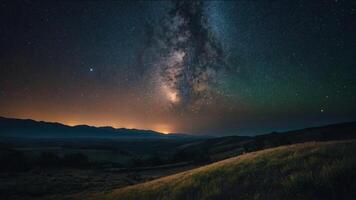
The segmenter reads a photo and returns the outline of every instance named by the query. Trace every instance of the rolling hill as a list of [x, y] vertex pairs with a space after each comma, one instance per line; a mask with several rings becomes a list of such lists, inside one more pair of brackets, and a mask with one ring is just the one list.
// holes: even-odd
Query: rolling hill
[[356, 195], [356, 158], [353, 153], [356, 152], [356, 141], [350, 140], [351, 141], [323, 142], [312, 142], [301, 144], [285, 146], [249, 153], [205, 166], [148, 182], [103, 193], [87, 194], [78, 194], [74, 198], [83, 199], [132, 200], [151, 200], [167, 199], [174, 200], [237, 199], [353, 199]]
[[182, 158], [193, 158], [197, 157], [208, 162], [217, 161], [245, 153], [275, 147], [312, 141], [323, 141], [356, 139], [356, 122], [348, 122], [346, 123], [333, 124], [324, 126], [307, 128], [303, 129], [284, 132], [275, 132], [267, 134], [254, 136], [231, 136], [211, 138], [196, 141], [180, 146], [177, 154]]

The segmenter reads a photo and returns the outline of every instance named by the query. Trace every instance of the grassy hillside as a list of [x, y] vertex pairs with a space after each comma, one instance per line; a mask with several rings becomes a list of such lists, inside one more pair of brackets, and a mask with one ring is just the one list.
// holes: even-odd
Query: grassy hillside
[[217, 161], [233, 157], [241, 154], [244, 152], [252, 152], [284, 145], [288, 145], [313, 141], [323, 141], [346, 140], [356, 139], [356, 122], [349, 122], [347, 123], [342, 123], [296, 130], [285, 132], [275, 132], [268, 134], [254, 136], [250, 137], [244, 136], [231, 136], [198, 140], [188, 144], [184, 144], [178, 148], [178, 152], [176, 154], [176, 158], [184, 160], [201, 161], [205, 162], [205, 163]]
[[[184, 200], [203, 199], [354, 199], [356, 196], [356, 141], [340, 141], [338, 142], [317, 142], [278, 147], [261, 151], [246, 154], [185, 172], [152, 181], [104, 193], [99, 193], [88, 195], [94, 199], [126, 199], [124, 200], [137, 199], [142, 200], [147, 199], [151, 200], [162, 199], [176, 200], [180, 199]], [[76, 197], [83, 198], [83, 194]]]

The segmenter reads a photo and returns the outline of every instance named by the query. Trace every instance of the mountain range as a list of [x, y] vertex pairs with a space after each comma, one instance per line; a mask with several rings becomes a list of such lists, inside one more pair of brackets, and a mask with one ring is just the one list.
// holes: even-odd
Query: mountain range
[[[102, 127], [95, 127], [86, 125], [68, 126], [63, 124], [50, 122], [38, 121], [33, 120], [29, 119], [20, 119], [8, 118], [0, 117], [0, 136], [5, 137], [37, 138], [80, 138], [84, 137], [88, 138], [119, 138], [130, 137], [128, 138], [137, 137], [165, 137], [169, 136], [155, 131], [149, 130], [128, 129], [124, 128]], [[177, 136], [179, 135], [173, 134], [171, 136]]]

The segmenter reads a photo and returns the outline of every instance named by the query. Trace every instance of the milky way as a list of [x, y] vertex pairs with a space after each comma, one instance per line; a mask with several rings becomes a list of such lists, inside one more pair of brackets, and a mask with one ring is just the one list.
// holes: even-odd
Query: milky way
[[208, 22], [204, 7], [204, 3], [199, 1], [176, 1], [169, 13], [163, 20], [161, 26], [156, 29], [155, 34], [156, 39], [153, 47], [159, 54], [155, 63], [155, 66], [158, 73], [158, 89], [164, 93], [166, 97], [171, 103], [172, 107], [197, 112], [206, 105], [211, 104], [216, 96], [216, 92], [213, 88], [220, 82], [219, 77], [228, 70], [223, 49], [221, 43], [216, 39]]

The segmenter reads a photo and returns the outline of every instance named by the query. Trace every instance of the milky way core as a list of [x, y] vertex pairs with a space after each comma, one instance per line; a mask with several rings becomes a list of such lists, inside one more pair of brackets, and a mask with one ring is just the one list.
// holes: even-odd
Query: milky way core
[[214, 36], [214, 34], [208, 24], [203, 2], [198, 1], [194, 2], [184, 1], [177, 1], [166, 17], [162, 20], [163, 22], [160, 27], [155, 30], [155, 35], [156, 41], [152, 44], [154, 49], [158, 49], [157, 59], [154, 66], [158, 68], [158, 73], [159, 84], [168, 100], [171, 102], [173, 107], [190, 111], [198, 111], [214, 100], [214, 86], [219, 83], [218, 74], [226, 72], [227, 66], [220, 42]]

